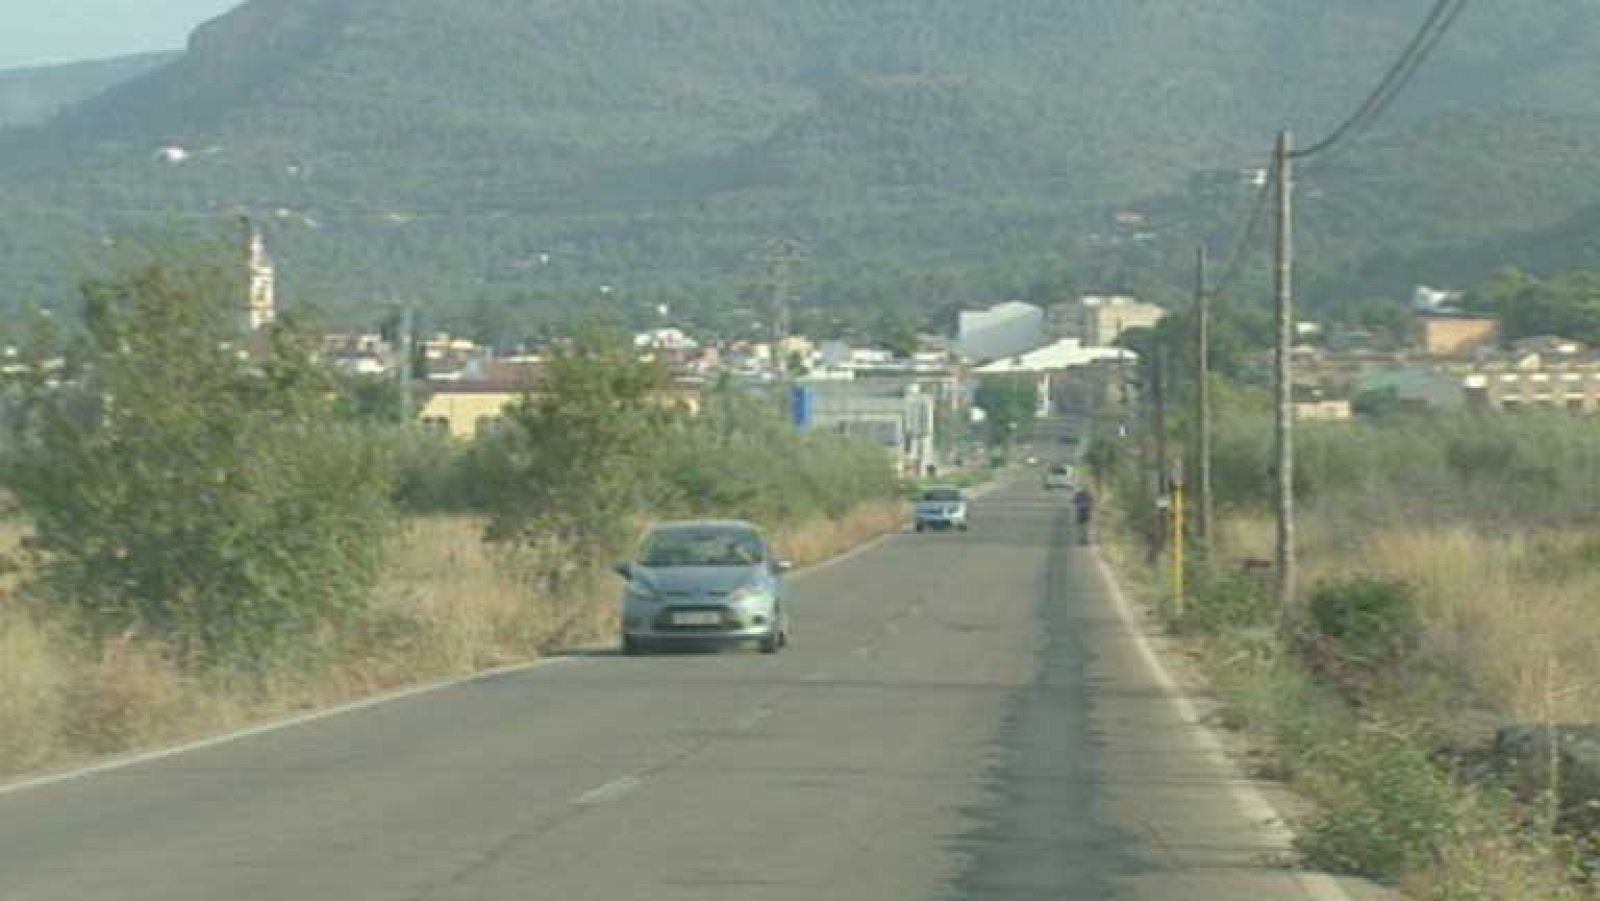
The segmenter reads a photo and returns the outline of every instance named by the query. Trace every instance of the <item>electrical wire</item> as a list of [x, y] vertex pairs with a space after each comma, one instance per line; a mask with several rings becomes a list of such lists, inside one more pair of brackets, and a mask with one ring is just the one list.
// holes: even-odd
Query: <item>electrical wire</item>
[[1323, 139], [1291, 155], [1297, 159], [1303, 159], [1322, 153], [1378, 121], [1415, 75], [1455, 23], [1467, 5], [1468, 0], [1437, 0], [1423, 24], [1379, 84], [1355, 111]]
[[[1450, 10], [1434, 32], [1428, 42], [1419, 49], [1411, 70], [1412, 75], [1422, 67], [1453, 26], [1466, 7], [1467, 0], [1460, 1]], [[1402, 83], [1392, 90], [1387, 95], [1374, 109], [1369, 117], [1369, 123], [1382, 118], [1390, 106], [1403, 90], [1406, 84]]]
[[1267, 177], [1257, 193], [1248, 216], [1241, 223], [1234, 236], [1226, 262], [1222, 268], [1222, 274], [1210, 287], [1201, 289], [1214, 297], [1226, 292], [1243, 269], [1251, 244], [1259, 228], [1273, 190], [1277, 172], [1277, 165], [1275, 161], [1267, 170]]
[[[1356, 110], [1323, 139], [1303, 150], [1290, 154], [1293, 159], [1303, 159], [1326, 151], [1381, 119], [1454, 25], [1467, 6], [1468, 0], [1437, 0], [1424, 22], [1377, 86]], [[1226, 293], [1241, 273], [1262, 220], [1276, 180], [1278, 162], [1275, 158], [1268, 170], [1268, 177], [1257, 193], [1249, 214], [1236, 232], [1220, 277], [1210, 286], [1201, 288], [1213, 297]]]

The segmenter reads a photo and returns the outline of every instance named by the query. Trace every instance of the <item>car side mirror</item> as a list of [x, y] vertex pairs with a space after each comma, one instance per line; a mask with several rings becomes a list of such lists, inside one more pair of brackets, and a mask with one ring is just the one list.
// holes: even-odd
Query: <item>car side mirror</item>
[[614, 567], [614, 571], [623, 578], [631, 581], [633, 577], [633, 568], [631, 564], [627, 563], [619, 563]]
[[777, 573], [786, 573], [791, 571], [794, 567], [793, 561], [786, 559], [777, 559], [772, 562], [772, 570]]

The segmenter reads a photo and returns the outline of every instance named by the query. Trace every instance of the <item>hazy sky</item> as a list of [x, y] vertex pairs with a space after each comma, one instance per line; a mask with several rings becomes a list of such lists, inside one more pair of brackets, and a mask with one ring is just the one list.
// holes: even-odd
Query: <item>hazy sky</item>
[[6, 68], [93, 59], [138, 52], [181, 48], [189, 32], [198, 24], [239, 4], [242, 0], [0, 0], [0, 68]]

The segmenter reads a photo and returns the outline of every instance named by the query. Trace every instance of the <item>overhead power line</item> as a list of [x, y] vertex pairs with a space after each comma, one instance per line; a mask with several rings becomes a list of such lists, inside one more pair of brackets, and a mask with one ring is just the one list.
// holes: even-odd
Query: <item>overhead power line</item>
[[1347, 138], [1369, 127], [1379, 120], [1420, 69], [1465, 9], [1469, 0], [1437, 0], [1426, 20], [1378, 85], [1354, 112], [1323, 139], [1294, 154], [1295, 159], [1304, 159], [1326, 151]]

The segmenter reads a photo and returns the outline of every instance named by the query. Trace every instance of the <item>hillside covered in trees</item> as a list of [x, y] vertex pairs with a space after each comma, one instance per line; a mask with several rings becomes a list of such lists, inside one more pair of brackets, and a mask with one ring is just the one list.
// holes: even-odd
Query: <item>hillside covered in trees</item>
[[[1274, 130], [1286, 125], [1309, 137], [1326, 129], [1363, 96], [1421, 19], [1426, 2], [1234, 0], [995, 0], [880, 0], [871, 4], [818, 0], [458, 0], [254, 0], [197, 30], [184, 55], [40, 125], [0, 131], [0, 303], [65, 303], [71, 283], [112, 242], [143, 234], [214, 230], [244, 212], [266, 225], [289, 296], [352, 318], [396, 297], [419, 300], [437, 321], [485, 333], [528, 330], [543, 319], [601, 308], [634, 319], [661, 304], [730, 329], [761, 283], [763, 248], [780, 236], [804, 244], [795, 283], [813, 316], [882, 305], [924, 312], [961, 302], [1085, 289], [1178, 290], [1196, 239], [1220, 244], [1251, 191], [1240, 171], [1261, 165]], [[1471, 10], [1377, 135], [1304, 173], [1305, 263], [1313, 302], [1398, 293], [1415, 277], [1452, 282], [1459, 268], [1519, 264], [1520, 237], [1592, 220], [1600, 188], [1600, 9], [1582, 0], [1511, 0]], [[180, 164], [157, 156], [167, 146], [185, 149]]]

